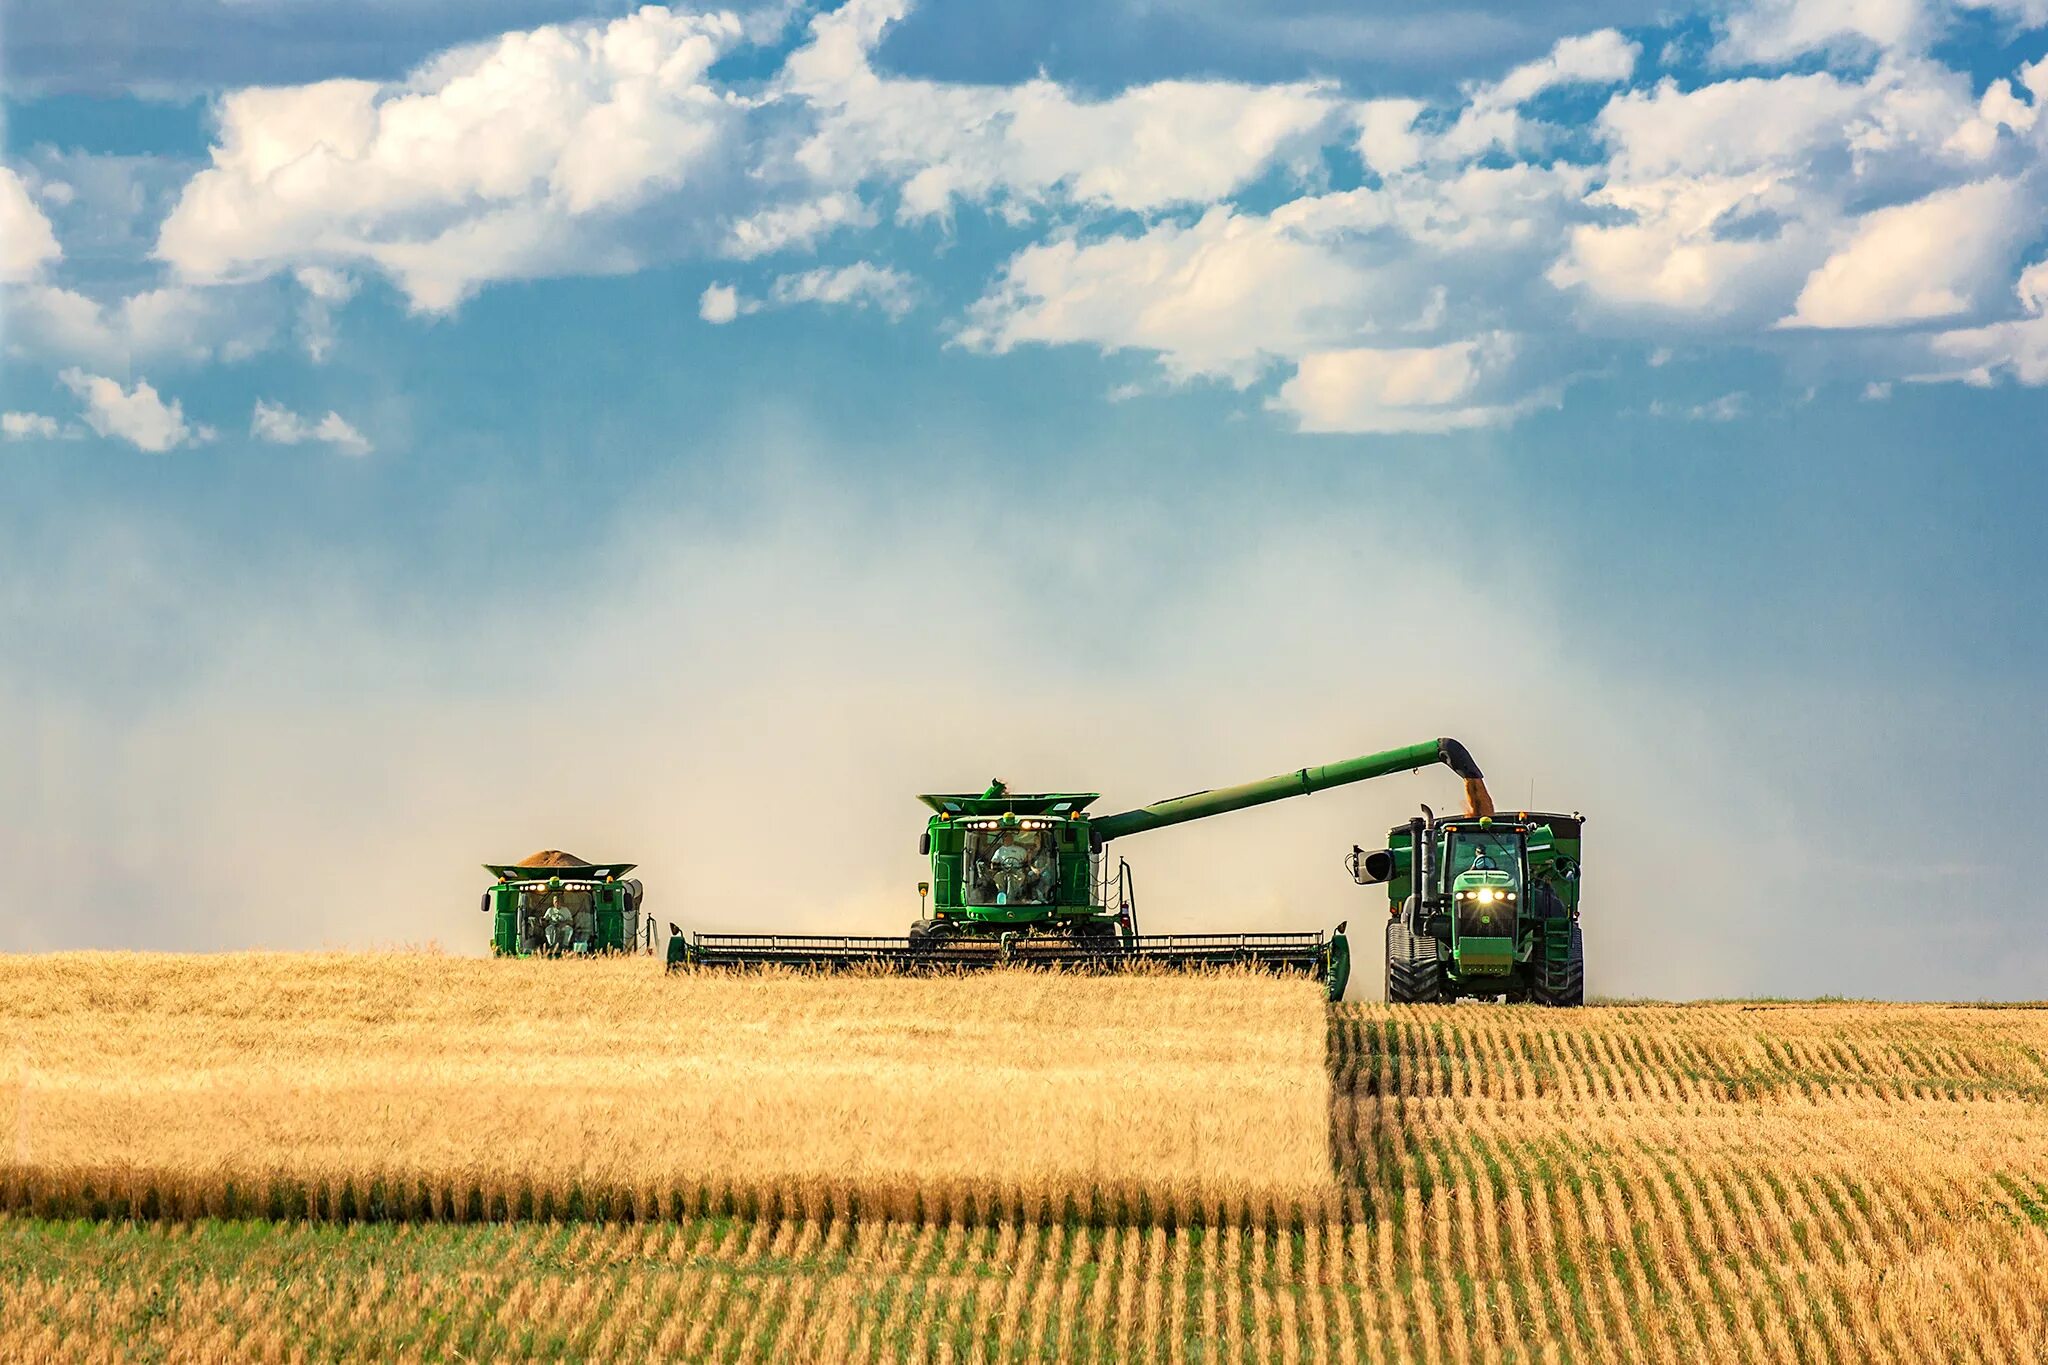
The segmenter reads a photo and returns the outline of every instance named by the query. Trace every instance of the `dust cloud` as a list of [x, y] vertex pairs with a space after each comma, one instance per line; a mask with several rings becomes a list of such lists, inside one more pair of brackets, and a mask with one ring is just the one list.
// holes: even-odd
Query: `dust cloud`
[[[575, 557], [552, 584], [439, 610], [334, 587], [310, 572], [283, 591], [184, 563], [131, 527], [83, 541], [70, 571], [118, 604], [217, 594], [204, 618], [187, 617], [176, 674], [142, 690], [53, 685], [26, 652], [0, 662], [1, 739], [21, 757], [0, 789], [0, 858], [48, 874], [14, 890], [0, 949], [316, 947], [435, 943], [454, 953], [485, 951], [481, 866], [549, 846], [639, 864], [654, 917], [693, 929], [899, 933], [917, 911], [919, 792], [978, 789], [995, 776], [1017, 788], [1100, 790], [1102, 811], [1448, 734], [1472, 747], [1501, 805], [1586, 811], [1589, 968], [1594, 993], [1681, 997], [1788, 988], [1759, 947], [1779, 926], [1772, 903], [1731, 885], [1810, 894], [1802, 847], [1754, 832], [1797, 827], [1788, 796], [1731, 741], [1743, 720], [1584, 646], [1570, 605], [1545, 599], [1541, 561], [1522, 555], [1512, 580], [1428, 543], [1394, 517], [1307, 504], [1098, 510], [1071, 521], [1022, 520], [992, 491], [962, 476], [892, 503], [861, 495], [852, 473], [783, 466], [756, 473], [766, 514], [714, 517], [671, 488], [615, 527], [604, 554]], [[1440, 767], [1125, 840], [1146, 931], [1353, 927], [1358, 994], [1377, 996], [1383, 896], [1352, 885], [1341, 864], [1353, 843], [1375, 847], [1421, 803], [1456, 808], [1459, 783]], [[1805, 991], [1882, 989], [1890, 978], [1835, 965]]]

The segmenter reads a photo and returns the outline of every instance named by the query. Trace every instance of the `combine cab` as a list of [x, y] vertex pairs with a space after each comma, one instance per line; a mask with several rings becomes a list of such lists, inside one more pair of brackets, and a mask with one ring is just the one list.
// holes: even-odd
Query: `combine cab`
[[1468, 797], [1484, 800], [1482, 777], [1462, 744], [1440, 738], [1336, 764], [1300, 769], [1255, 782], [1200, 792], [1109, 815], [1092, 814], [1093, 792], [1014, 794], [999, 780], [978, 794], [932, 794], [919, 798], [930, 811], [919, 850], [930, 862], [930, 881], [920, 884], [921, 915], [902, 938], [751, 934], [685, 934], [671, 925], [670, 966], [742, 967], [771, 964], [816, 968], [883, 966], [901, 969], [967, 969], [1012, 964], [1112, 969], [1144, 963], [1190, 968], [1238, 964], [1325, 979], [1334, 999], [1342, 996], [1349, 960], [1341, 925], [1333, 936], [1320, 932], [1145, 935], [1139, 928], [1132, 872], [1124, 859], [1109, 860], [1105, 847], [1114, 839], [1442, 762], [1467, 781]]
[[484, 865], [495, 881], [483, 894], [482, 911], [493, 916], [492, 951], [497, 956], [565, 956], [638, 951], [644, 942], [651, 948], [653, 926], [642, 915], [643, 887], [638, 880], [622, 880], [634, 863], [592, 864], [558, 850], [543, 850], [516, 864]]
[[1388, 848], [1368, 853], [1355, 847], [1349, 864], [1358, 883], [1386, 885], [1390, 912], [1386, 930], [1386, 1000], [1391, 1003], [1428, 1003], [1466, 998], [1572, 1006], [1584, 1003], [1584, 953], [1579, 919], [1582, 816], [1523, 812], [1510, 816], [1478, 814], [1438, 820], [1425, 806], [1422, 816], [1391, 831]]

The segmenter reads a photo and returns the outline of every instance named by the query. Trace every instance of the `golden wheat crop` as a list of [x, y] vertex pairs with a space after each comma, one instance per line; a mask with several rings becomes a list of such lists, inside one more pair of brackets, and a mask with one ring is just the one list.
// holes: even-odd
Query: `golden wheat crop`
[[[2023, 1361], [2048, 1359], [2048, 1010], [1922, 1006], [1627, 1006], [1556, 1012], [1523, 1007], [1317, 1007], [1310, 1003], [1324, 1076], [1312, 1145], [1334, 1198], [1181, 1208], [1165, 1202], [921, 1206], [910, 1218], [848, 1207], [717, 1216], [675, 1209], [662, 1221], [92, 1223], [0, 1216], [0, 1359], [456, 1359], [1430, 1362], [1626, 1362]], [[1143, 998], [1090, 994], [1101, 982], [1048, 978], [876, 983], [891, 1003], [862, 1006], [900, 1030], [951, 989], [1036, 992], [1042, 1018], [1127, 1010], [1096, 1042], [1124, 1046], [1148, 1026]], [[1156, 983], [1193, 992], [1177, 1024], [1190, 1078], [1242, 1023], [1227, 1011], [1273, 984], [1236, 979]], [[726, 983], [790, 997], [871, 984], [782, 980]], [[1298, 1113], [1274, 1109], [1263, 1137], [1284, 1145]], [[1256, 1102], [1195, 1094], [1193, 1105]], [[756, 1002], [789, 1029], [803, 1022]]]
[[73, 954], [0, 960], [0, 1133], [13, 1139], [0, 1190], [14, 1208], [184, 1216], [223, 1212], [350, 1217], [663, 1216], [703, 1209], [991, 1217], [1037, 1208], [1320, 1206], [1331, 1197], [1322, 1005], [1312, 984], [1258, 977], [1055, 978], [1023, 971], [964, 978], [664, 976], [651, 961], [480, 961], [419, 954], [166, 956]]

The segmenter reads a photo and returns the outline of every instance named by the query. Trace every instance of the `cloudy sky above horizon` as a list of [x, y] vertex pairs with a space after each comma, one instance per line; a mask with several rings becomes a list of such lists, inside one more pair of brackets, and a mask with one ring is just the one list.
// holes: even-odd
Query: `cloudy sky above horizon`
[[[2048, 954], [2011, 879], [2043, 846], [1977, 813], [2026, 806], [2041, 745], [2043, 422], [2048, 410], [2048, 12], [2043, 0], [1754, 0], [1654, 12], [1600, 1], [1459, 7], [1424, 20], [1395, 5], [875, 1], [741, 8], [171, 0], [143, 23], [111, 1], [8, 0], [0, 36], [7, 125], [0, 177], [0, 853], [65, 866], [64, 891], [0, 927], [0, 949], [439, 941], [472, 951], [471, 868], [548, 842], [648, 863], [702, 927], [892, 928], [915, 867], [913, 791], [1009, 779], [1139, 800], [1442, 733], [1466, 739], [1510, 794], [1589, 811], [1614, 899], [1594, 986], [1621, 994], [2039, 995]], [[1322, 923], [1362, 913], [1340, 855], [1439, 791], [1422, 780], [1146, 845], [1151, 926]], [[796, 838], [765, 817], [801, 785], [836, 812]]]

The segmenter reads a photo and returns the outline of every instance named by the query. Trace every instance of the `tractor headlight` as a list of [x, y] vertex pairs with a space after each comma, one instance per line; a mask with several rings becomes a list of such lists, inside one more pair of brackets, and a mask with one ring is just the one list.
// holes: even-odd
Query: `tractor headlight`
[[1495, 898], [1496, 894], [1492, 888], [1488, 887], [1486, 888], [1480, 888], [1477, 893], [1477, 897], [1481, 903], [1491, 903]]

